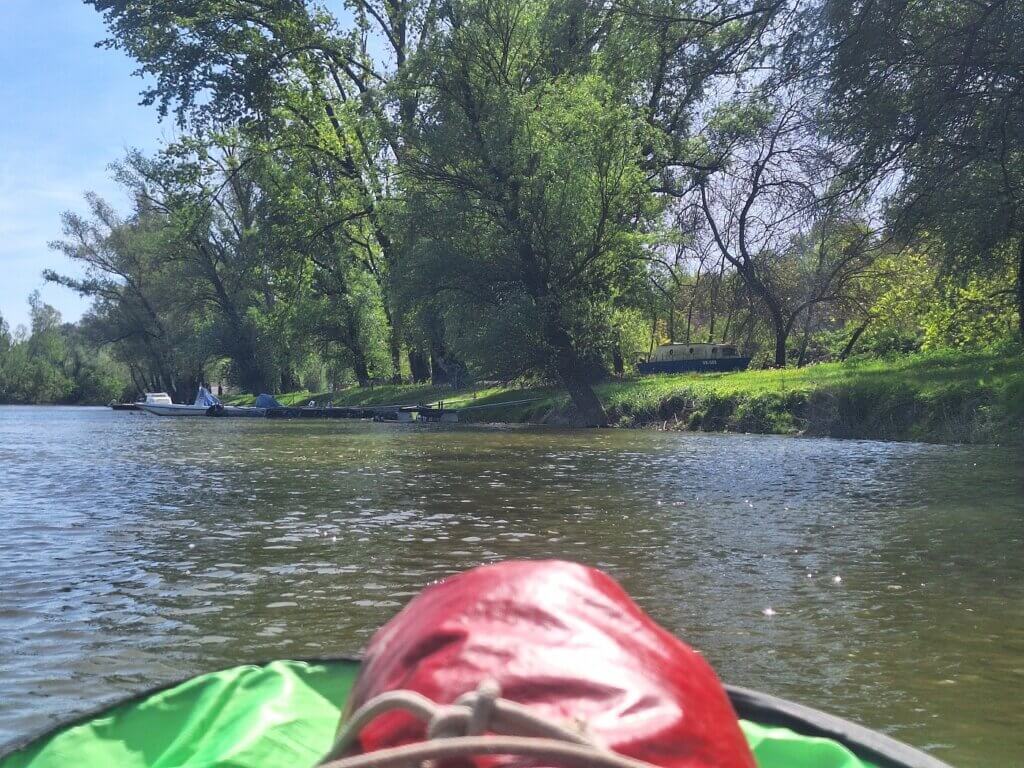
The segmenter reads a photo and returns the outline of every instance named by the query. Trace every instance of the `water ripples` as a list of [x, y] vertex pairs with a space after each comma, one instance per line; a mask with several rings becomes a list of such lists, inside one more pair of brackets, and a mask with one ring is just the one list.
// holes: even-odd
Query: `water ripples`
[[564, 557], [610, 570], [654, 617], [704, 651], [726, 679], [806, 701], [887, 730], [962, 765], [1005, 762], [1024, 751], [1024, 736], [1007, 728], [1024, 674], [1024, 579], [1020, 567], [1024, 510], [1021, 454], [1000, 449], [645, 432], [462, 428], [245, 420], [174, 420], [96, 409], [0, 408], [0, 725], [0, 743], [38, 725], [155, 684], [246, 660], [356, 653], [378, 627], [425, 584], [476, 564], [512, 557]]

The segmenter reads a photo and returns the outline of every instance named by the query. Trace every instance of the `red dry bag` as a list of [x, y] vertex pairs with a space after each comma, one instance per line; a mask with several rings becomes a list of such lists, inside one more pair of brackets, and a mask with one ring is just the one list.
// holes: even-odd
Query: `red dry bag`
[[[589, 738], [615, 752], [667, 768], [754, 768], [755, 763], [726, 694], [710, 665], [694, 650], [663, 629], [637, 607], [614, 579], [594, 569], [563, 561], [512, 561], [473, 569], [426, 588], [373, 637], [350, 701], [351, 711], [381, 693], [403, 689], [417, 692], [438, 703], [448, 704], [488, 679], [498, 682], [502, 697], [526, 706], [544, 718], [569, 725], [583, 723]], [[361, 731], [358, 751], [367, 752], [423, 740], [424, 725], [406, 713], [392, 712], [377, 717]], [[522, 759], [477, 758], [475, 766], [524, 765]]]

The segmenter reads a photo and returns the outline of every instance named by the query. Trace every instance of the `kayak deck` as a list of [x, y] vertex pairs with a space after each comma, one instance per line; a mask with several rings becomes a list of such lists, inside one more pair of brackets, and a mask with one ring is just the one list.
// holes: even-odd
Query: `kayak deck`
[[[243, 665], [204, 675], [142, 695], [54, 729], [0, 755], [0, 768], [109, 768], [198, 768], [225, 764], [235, 768], [314, 767], [332, 745], [346, 700], [359, 671], [359, 662], [348, 659], [308, 661], [276, 661], [263, 665]], [[760, 768], [947, 768], [944, 763], [882, 735], [812, 709], [744, 689], [730, 688], [728, 692], [741, 719], [742, 729]]]

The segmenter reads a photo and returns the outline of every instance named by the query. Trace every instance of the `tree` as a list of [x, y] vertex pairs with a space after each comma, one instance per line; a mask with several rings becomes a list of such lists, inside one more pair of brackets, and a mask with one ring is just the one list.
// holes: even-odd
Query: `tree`
[[[389, 222], [394, 168], [404, 155], [405, 140], [416, 105], [415, 90], [396, 91], [390, 84], [402, 77], [411, 55], [432, 33], [437, 18], [433, 3], [356, 1], [352, 3], [353, 23], [344, 29], [330, 13], [311, 2], [258, 2], [254, 0], [185, 0], [171, 5], [153, 0], [88, 0], [103, 16], [113, 35], [103, 44], [125, 50], [140, 62], [142, 71], [154, 77], [156, 84], [144, 91], [143, 102], [157, 105], [163, 116], [174, 112], [179, 124], [217, 130], [228, 124], [265, 139], [287, 130], [296, 136], [288, 143], [292, 149], [314, 154], [355, 189], [366, 221], [364, 246], [373, 251], [377, 267], [372, 273], [379, 286], [390, 328], [389, 347], [394, 378], [400, 377], [401, 320], [392, 278], [402, 257]], [[368, 37], [375, 31], [384, 45], [369, 46]]]
[[12, 338], [10, 332], [9, 325], [3, 317], [2, 313], [0, 313], [0, 356], [1, 356], [9, 351], [12, 345]]
[[[251, 137], [277, 142], [277, 151], [309, 166], [317, 165], [346, 189], [340, 195], [356, 204], [332, 211], [338, 237], [366, 254], [363, 263], [378, 284], [389, 329], [388, 344], [394, 375], [398, 375], [402, 339], [416, 339], [412, 346], [430, 344], [433, 361], [442, 364], [456, 345], [448, 339], [453, 313], [419, 311], [422, 302], [401, 303], [414, 249], [427, 250], [433, 245], [420, 243], [421, 231], [407, 225], [423, 211], [404, 216], [401, 177], [415, 175], [421, 137], [424, 99], [434, 99], [424, 66], [451, 35], [448, 25], [465, 11], [429, 1], [402, 3], [356, 0], [351, 5], [351, 23], [345, 24], [313, 2], [256, 2], [252, 0], [185, 0], [171, 4], [145, 0], [89, 0], [103, 14], [112, 36], [103, 44], [128, 51], [153, 80], [143, 99], [182, 124], [208, 132], [231, 124]], [[594, 75], [608, 87], [596, 109], [617, 108], [634, 131], [644, 124], [653, 129], [632, 139], [650, 183], [660, 188], [661, 174], [692, 163], [692, 119], [715, 80], [748, 68], [758, 57], [758, 41], [784, 4], [779, 0], [709, 3], [693, 0], [646, 0], [621, 8], [575, 1], [545, 4], [530, 11], [540, 18], [533, 33], [552, 45], [535, 68], [520, 62], [520, 75], [528, 79], [538, 75], [555, 84], [561, 76]], [[509, 31], [521, 9], [512, 5], [491, 8], [495, 29], [480, 28], [480, 41], [499, 50], [498, 30]], [[521, 84], [541, 93], [540, 81]], [[405, 328], [412, 320], [426, 323], [417, 329]], [[359, 222], [346, 218], [355, 211], [361, 212]]]
[[209, 141], [183, 140], [150, 159], [134, 152], [118, 170], [121, 182], [163, 215], [164, 231], [172, 252], [166, 255], [178, 262], [184, 278], [192, 284], [197, 305], [209, 312], [210, 323], [205, 329], [210, 356], [227, 356], [232, 362], [233, 376], [246, 391], [257, 393], [277, 388], [281, 380], [281, 341], [264, 320], [273, 316], [276, 297], [273, 287], [280, 254], [268, 223], [274, 211], [268, 190], [274, 169], [267, 156], [256, 151], [230, 132]]
[[988, 280], [1003, 267], [1008, 248], [1017, 255], [1011, 271], [1003, 272], [1005, 285], [992, 299], [998, 304], [1003, 293], [1015, 295], [1020, 333], [1024, 333], [1024, 4], [1007, 0], [880, 0], [873, 2], [827, 1], [824, 6], [826, 56], [829, 63], [831, 130], [859, 146], [855, 167], [865, 178], [889, 175], [895, 185], [891, 214], [894, 228], [908, 238], [924, 231], [947, 242], [945, 270], [967, 282], [976, 271]]
[[387, 348], [387, 328], [380, 296], [375, 283], [364, 273], [351, 266], [346, 273], [339, 269], [318, 272], [311, 292], [306, 295], [297, 313], [299, 326], [302, 332], [318, 342], [321, 357], [336, 367], [352, 369], [359, 386], [366, 386], [391, 362], [384, 352]]
[[93, 194], [86, 195], [90, 219], [71, 212], [63, 214], [65, 239], [51, 245], [84, 267], [85, 277], [69, 277], [48, 269], [44, 274], [48, 281], [58, 283], [94, 300], [94, 306], [83, 322], [98, 345], [113, 345], [117, 356], [127, 367], [137, 391], [166, 391], [180, 400], [190, 399], [203, 378], [203, 370], [210, 357], [200, 343], [198, 300], [192, 283], [182, 277], [176, 240], [169, 235], [166, 218], [139, 196], [132, 216], [122, 220], [104, 200]]
[[[393, 376], [400, 371], [399, 342], [395, 332], [398, 301], [392, 288], [394, 276], [376, 240], [368, 204], [359, 186], [316, 146], [302, 145], [304, 127], [292, 124], [272, 142], [264, 143], [264, 151], [270, 152], [279, 171], [269, 192], [273, 211], [273, 236], [297, 273], [302, 273], [307, 282], [302, 289], [305, 311], [317, 314], [313, 322], [302, 321], [303, 327], [317, 338], [332, 360], [350, 359], [359, 382], [364, 386], [373, 377]], [[346, 348], [343, 356], [325, 349], [337, 343]], [[385, 343], [389, 359], [381, 360], [377, 343]], [[318, 298], [326, 299], [312, 310]]]
[[62, 323], [59, 311], [41, 301], [38, 291], [29, 296], [31, 330], [22, 329], [12, 337], [0, 316], [0, 403], [81, 403], [88, 404], [105, 403], [122, 394], [126, 384], [123, 371], [90, 342], [77, 325]]
[[601, 346], [609, 341], [612, 301], [625, 273], [641, 268], [637, 235], [650, 211], [646, 178], [639, 166], [643, 125], [621, 100], [616, 88], [589, 60], [587, 38], [598, 33], [600, 17], [596, 10], [525, 0], [473, 0], [449, 4], [439, 11], [447, 34], [436, 37], [419, 58], [421, 103], [414, 154], [406, 158], [405, 171], [412, 184], [419, 231], [430, 235], [432, 248], [442, 250], [461, 276], [470, 301], [497, 314], [513, 311], [529, 331], [522, 339], [533, 348], [521, 350], [557, 377], [570, 394], [582, 424], [603, 425], [608, 419], [590, 384], [599, 366]]
[[711, 239], [724, 261], [734, 268], [748, 290], [763, 305], [774, 340], [774, 365], [781, 367], [787, 363], [787, 342], [797, 320], [818, 305], [843, 299], [844, 288], [871, 260], [873, 240], [871, 228], [859, 221], [857, 189], [847, 190], [835, 149], [822, 139], [813, 116], [807, 113], [803, 98], [781, 91], [762, 102], [725, 106], [711, 139], [713, 154], [706, 168], [696, 171], [691, 205], [703, 212], [704, 236]]

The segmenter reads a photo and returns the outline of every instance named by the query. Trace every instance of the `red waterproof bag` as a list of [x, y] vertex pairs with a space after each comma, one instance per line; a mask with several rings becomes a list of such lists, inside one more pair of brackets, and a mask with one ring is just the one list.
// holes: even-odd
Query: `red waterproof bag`
[[[754, 768], [755, 764], [723, 687], [707, 661], [644, 614], [613, 579], [597, 570], [562, 561], [513, 561], [473, 569], [426, 588], [373, 637], [350, 701], [353, 710], [381, 693], [402, 689], [414, 691], [445, 705], [490, 679], [499, 683], [502, 697], [526, 706], [545, 718], [568, 725], [582, 722], [592, 740], [621, 754], [667, 768]], [[423, 740], [424, 725], [405, 713], [393, 712], [376, 717], [362, 732], [358, 744], [363, 753]], [[491, 757], [474, 760], [475, 766], [524, 765], [521, 759]]]

